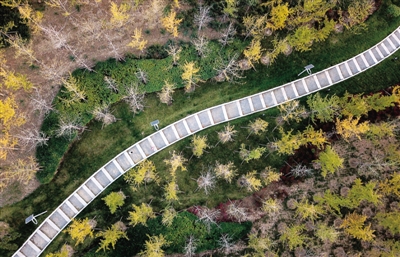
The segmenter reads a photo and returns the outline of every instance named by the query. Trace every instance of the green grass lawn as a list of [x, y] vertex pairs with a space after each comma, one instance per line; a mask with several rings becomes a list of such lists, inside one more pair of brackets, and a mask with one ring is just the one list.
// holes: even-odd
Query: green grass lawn
[[[15, 204], [1, 208], [0, 219], [6, 221], [22, 235], [16, 242], [20, 246], [37, 226], [31, 223], [27, 225], [23, 224], [26, 217], [33, 213], [39, 213], [46, 210], [50, 213], [71, 193], [94, 172], [121, 151], [154, 131], [148, 123], [156, 118], [160, 120], [161, 128], [192, 113], [218, 104], [271, 88], [296, 79], [299, 72], [309, 63], [315, 64], [314, 72], [318, 71], [345, 60], [368, 48], [378, 42], [400, 24], [400, 19], [387, 20], [381, 9], [368, 20], [368, 32], [358, 35], [347, 32], [333, 35], [325, 42], [314, 44], [312, 52], [294, 53], [288, 57], [280, 56], [272, 67], [256, 66], [257, 72], [249, 71], [245, 73], [244, 84], [218, 83], [209, 82], [202, 85], [192, 94], [186, 94], [179, 90], [175, 93], [173, 106], [160, 104], [155, 94], [146, 95], [146, 111], [134, 117], [125, 104], [119, 103], [113, 106], [115, 116], [121, 120], [101, 130], [101, 123], [91, 121], [88, 125], [88, 131], [70, 146], [52, 182], [41, 186], [27, 198]], [[195, 204], [213, 206], [220, 202], [244, 197], [250, 193], [238, 189], [235, 183], [230, 184], [220, 183], [211, 197], [205, 196], [203, 192], [197, 191], [194, 179], [217, 160], [224, 162], [232, 159], [241, 174], [255, 169], [259, 170], [268, 165], [279, 168], [282, 164], [285, 157], [272, 154], [258, 161], [241, 164], [237, 152], [241, 142], [246, 142], [246, 145], [254, 147], [268, 142], [266, 135], [271, 139], [274, 135], [267, 134], [262, 137], [251, 136], [246, 140], [247, 134], [246, 127], [248, 122], [256, 117], [262, 117], [271, 123], [270, 128], [274, 127], [274, 119], [278, 114], [277, 108], [237, 120], [233, 122], [239, 132], [235, 142], [226, 146], [220, 145], [211, 149], [200, 159], [192, 158], [187, 167], [188, 171], [178, 173], [180, 190], [186, 192], [180, 195], [180, 203], [176, 204], [176, 208], [182, 209]], [[125, 218], [131, 203], [150, 202], [158, 212], [166, 203], [162, 201], [162, 191], [158, 185], [151, 184], [134, 194], [120, 178], [79, 215], [79, 217], [96, 217], [99, 228], [105, 228], [114, 222]], [[390, 58], [377, 66], [355, 77], [333, 87], [329, 93], [343, 94], [347, 90], [353, 93], [375, 91], [400, 82], [400, 61], [394, 62]], [[186, 138], [149, 159], [155, 162], [161, 177], [167, 177], [166, 168], [162, 160], [169, 157], [169, 152], [175, 150], [183, 152], [186, 158], [190, 158], [191, 153], [188, 147], [190, 138]], [[111, 191], [123, 190], [128, 196], [125, 206], [114, 215], [110, 215], [101, 198]], [[216, 145], [216, 131], [222, 130], [223, 124], [199, 133], [208, 135], [210, 145]], [[48, 249], [46, 253], [57, 250], [68, 240], [63, 232]], [[10, 252], [0, 250], [0, 255], [8, 256]], [[37, 220], [43, 221], [45, 214]], [[394, 56], [400, 57], [398, 52]]]

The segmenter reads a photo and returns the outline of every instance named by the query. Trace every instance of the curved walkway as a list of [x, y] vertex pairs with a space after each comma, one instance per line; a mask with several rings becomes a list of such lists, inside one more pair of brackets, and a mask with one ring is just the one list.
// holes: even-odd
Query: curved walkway
[[29, 238], [12, 257], [35, 257], [40, 255], [51, 242], [69, 223], [78, 214], [106, 188], [118, 178], [140, 162], [182, 139], [209, 127], [274, 107], [288, 101], [305, 96], [343, 81], [356, 75], [379, 63], [400, 48], [400, 27], [399, 27], [383, 40], [374, 46], [360, 54], [346, 61], [311, 75], [269, 90], [203, 110], [180, 120], [164, 128], [134, 144], [122, 152], [98, 170], [77, 189], [46, 218], [38, 227]]

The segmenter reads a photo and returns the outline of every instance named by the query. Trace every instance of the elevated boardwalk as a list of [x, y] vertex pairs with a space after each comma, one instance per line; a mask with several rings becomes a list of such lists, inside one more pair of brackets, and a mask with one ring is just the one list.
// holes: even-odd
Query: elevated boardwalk
[[269, 90], [216, 106], [206, 109], [184, 118], [164, 128], [134, 144], [120, 153], [97, 171], [78, 188], [45, 219], [22, 246], [14, 253], [13, 257], [38, 257], [52, 241], [69, 223], [78, 214], [106, 188], [118, 178], [137, 164], [178, 141], [193, 134], [212, 126], [223, 123], [274, 107], [291, 100], [296, 99], [329, 87], [357, 75], [366, 70], [376, 65], [397, 51], [400, 47], [400, 27], [399, 27], [379, 43], [367, 50], [348, 60], [311, 75]]

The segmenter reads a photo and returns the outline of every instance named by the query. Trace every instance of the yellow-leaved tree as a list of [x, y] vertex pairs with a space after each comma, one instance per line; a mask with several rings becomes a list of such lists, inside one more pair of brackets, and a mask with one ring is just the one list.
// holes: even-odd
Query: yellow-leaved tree
[[168, 159], [164, 160], [164, 164], [165, 163], [170, 166], [171, 166], [170, 171], [172, 177], [175, 177], [175, 174], [178, 168], [182, 169], [180, 170], [182, 171], [186, 171], [186, 167], [184, 165], [187, 161], [187, 159], [183, 157], [183, 155], [179, 153], [176, 153], [175, 150], [174, 150], [170, 159]]
[[305, 229], [305, 225], [293, 225], [288, 227], [287, 227], [283, 230], [279, 240], [287, 243], [289, 247], [290, 250], [292, 250], [299, 246], [305, 245], [305, 241], [309, 239], [306, 235], [302, 234], [302, 233]]
[[126, 229], [125, 225], [121, 222], [119, 221], [111, 226], [111, 227], [104, 231], [101, 231], [96, 234], [96, 237], [100, 237], [104, 238], [100, 240], [100, 247], [95, 251], [97, 252], [101, 250], [109, 250], [109, 246], [111, 245], [113, 249], [115, 249], [115, 245], [117, 241], [121, 238], [129, 239], [127, 236], [125, 231]]
[[265, 132], [269, 124], [269, 123], [262, 119], [261, 118], [257, 118], [255, 121], [251, 122], [250, 123], [248, 129], [250, 133], [249, 136], [252, 134], [259, 135], [263, 132]]
[[184, 65], [183, 66], [183, 72], [181, 76], [182, 80], [184, 80], [185, 84], [185, 92], [189, 93], [194, 91], [195, 89], [195, 87], [200, 80], [200, 75], [198, 74], [200, 70], [200, 68], [197, 68], [195, 63], [193, 61], [189, 62], [186, 61]]
[[129, 18], [129, 14], [128, 13], [130, 9], [130, 5], [127, 3], [122, 3], [118, 6], [115, 2], [111, 2], [110, 7], [111, 16], [110, 23], [118, 27], [122, 26]]
[[192, 152], [193, 150], [193, 155], [197, 157], [198, 158], [202, 156], [205, 150], [205, 149], [209, 147], [207, 144], [207, 138], [206, 136], [202, 136], [194, 135], [191, 142]]
[[261, 180], [257, 178], [255, 176], [257, 172], [255, 171], [251, 171], [253, 172], [249, 172], [241, 177], [242, 178], [239, 178], [238, 184], [242, 187], [246, 188], [249, 192], [256, 191], [258, 191], [262, 186]]
[[142, 30], [137, 28], [135, 28], [134, 33], [132, 37], [132, 41], [126, 46], [129, 46], [138, 50], [143, 51], [146, 46], [148, 41], [143, 39], [142, 34]]
[[265, 4], [269, 5], [271, 9], [270, 13], [270, 17], [268, 20], [267, 24], [267, 28], [269, 28], [273, 30], [278, 30], [282, 29], [286, 27], [286, 22], [289, 16], [289, 15], [293, 13], [293, 9], [289, 8], [289, 4], [287, 3], [281, 3], [284, 1], [280, 0], [277, 0], [273, 1], [269, 1]]
[[336, 124], [335, 122], [336, 128], [336, 132], [343, 137], [343, 139], [347, 141], [351, 138], [354, 137], [358, 137], [356, 138], [361, 139], [360, 135], [365, 134], [369, 129], [369, 125], [368, 121], [361, 123], [359, 123], [360, 117], [356, 118], [353, 118], [349, 117], [341, 120], [338, 118], [336, 118]]
[[367, 220], [367, 216], [358, 214], [354, 212], [353, 213], [346, 215], [341, 226], [339, 227], [343, 228], [346, 233], [352, 236], [357, 239], [359, 239], [365, 241], [371, 241], [374, 239], [375, 235], [373, 234], [374, 230], [371, 229], [371, 223], [367, 226], [363, 223]]
[[164, 250], [161, 248], [169, 245], [169, 243], [164, 237], [161, 233], [159, 236], [151, 236], [147, 235], [149, 239], [145, 241], [145, 249], [139, 253], [139, 256], [148, 257], [163, 257], [164, 255]]
[[160, 179], [156, 173], [156, 168], [153, 162], [148, 160], [143, 160], [137, 167], [133, 168], [127, 172], [124, 176], [124, 180], [130, 185], [133, 191], [137, 191], [140, 186], [140, 185], [149, 183], [154, 181], [158, 184], [160, 180]]
[[6, 88], [14, 90], [18, 90], [18, 89], [22, 88], [27, 91], [31, 89], [34, 85], [29, 81], [25, 75], [12, 72], [12, 71], [5, 70], [4, 68], [0, 68], [0, 75], [3, 79], [3, 84]]
[[177, 215], [177, 213], [175, 209], [171, 207], [167, 207], [163, 210], [162, 219], [162, 224], [168, 227], [172, 225], [173, 221]]
[[147, 219], [149, 218], [153, 218], [156, 216], [155, 215], [152, 208], [149, 204], [142, 203], [140, 206], [138, 206], [134, 204], [132, 206], [134, 210], [134, 211], [129, 212], [129, 215], [128, 220], [130, 220], [129, 225], [136, 226], [137, 224], [141, 224], [146, 226]]
[[178, 185], [175, 180], [174, 178], [173, 180], [168, 183], [164, 188], [165, 190], [164, 195], [165, 199], [167, 202], [171, 202], [178, 201], [178, 196], [177, 196], [179, 188], [178, 189]]
[[103, 199], [108, 207], [109, 207], [111, 214], [113, 214], [116, 212], [117, 208], [122, 206], [126, 197], [122, 191], [118, 191], [120, 192], [112, 192], [102, 199], [102, 201]]
[[303, 220], [309, 219], [309, 220], [313, 221], [317, 219], [320, 216], [325, 213], [324, 209], [319, 205], [310, 204], [307, 199], [306, 200], [302, 200], [302, 201], [296, 204], [296, 216], [298, 216]]
[[84, 241], [88, 236], [93, 238], [93, 230], [95, 227], [97, 223], [94, 219], [90, 220], [87, 218], [83, 219], [73, 219], [72, 223], [69, 226], [65, 231], [65, 232], [69, 234], [74, 241], [75, 239], [75, 245], [77, 245], [84, 242]]
[[175, 37], [179, 36], [178, 35], [178, 28], [179, 24], [184, 20], [182, 19], [177, 19], [176, 16], [177, 15], [175, 11], [171, 11], [169, 14], [161, 19], [162, 24], [165, 29]]
[[327, 146], [324, 151], [319, 154], [318, 160], [313, 161], [317, 163], [321, 166], [321, 173], [324, 178], [327, 176], [328, 172], [332, 174], [336, 172], [339, 168], [343, 167], [343, 164], [344, 160], [329, 146]]
[[248, 47], [243, 52], [245, 57], [249, 63], [249, 65], [255, 69], [254, 64], [254, 63], [258, 63], [261, 57], [263, 51], [260, 40], [254, 39], [253, 39]]

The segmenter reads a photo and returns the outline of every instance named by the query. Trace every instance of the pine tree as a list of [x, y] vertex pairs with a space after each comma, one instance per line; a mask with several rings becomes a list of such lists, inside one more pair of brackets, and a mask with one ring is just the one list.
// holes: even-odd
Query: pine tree
[[130, 220], [129, 225], [136, 226], [137, 224], [141, 224], [145, 226], [148, 218], [155, 218], [155, 215], [151, 206], [147, 204], [143, 203], [142, 204], [138, 206], [134, 204], [132, 204], [132, 209], [133, 207], [134, 211], [130, 211], [129, 214], [128, 220]]
[[80, 219], [73, 219], [71, 224], [69, 226], [65, 231], [67, 233], [71, 236], [72, 240], [74, 240], [76, 245], [83, 243], [84, 241], [88, 236], [92, 238], [94, 237], [93, 233], [93, 229], [94, 229], [96, 225], [96, 221], [94, 220], [90, 220], [86, 218], [82, 220]]
[[126, 197], [121, 190], [118, 192], [112, 192], [102, 199], [102, 201], [103, 199], [108, 207], [109, 207], [111, 214], [114, 214], [118, 208], [124, 205], [124, 201]]

